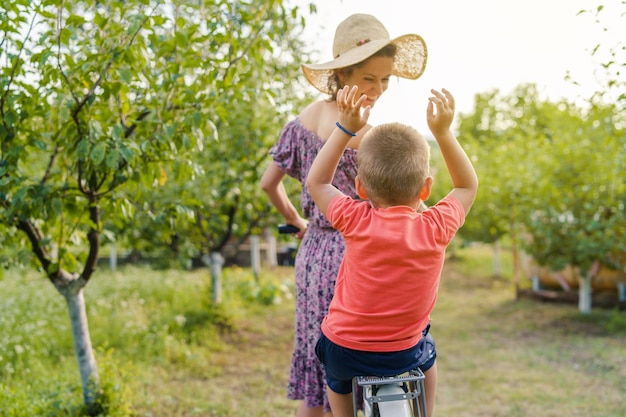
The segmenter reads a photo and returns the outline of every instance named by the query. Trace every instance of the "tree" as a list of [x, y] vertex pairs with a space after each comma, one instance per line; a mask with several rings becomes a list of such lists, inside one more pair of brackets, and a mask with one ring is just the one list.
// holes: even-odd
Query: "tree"
[[35, 4], [27, 0], [9, 2], [1, 12], [0, 125], [0, 260], [4, 266], [17, 261], [39, 267], [67, 302], [75, 349], [81, 376], [84, 402], [91, 414], [98, 413], [99, 376], [89, 334], [83, 291], [94, 274], [105, 223], [133, 213], [134, 201], [148, 201], [144, 195], [131, 195], [128, 190], [148, 192], [162, 186], [168, 168], [186, 167], [175, 173], [181, 184], [198, 172], [195, 164], [184, 160], [192, 152], [220, 139], [217, 125], [237, 97], [236, 86], [249, 68], [257, 68], [259, 96], [280, 79], [280, 59], [273, 59], [271, 71], [262, 70], [270, 57], [281, 56], [281, 37], [291, 33], [297, 22], [297, 12], [277, 0], [256, 5], [222, 0], [172, 3], [145, 0], [60, 3], [48, 0]]
[[591, 311], [591, 283], [601, 264], [616, 267], [623, 262], [626, 251], [626, 182], [623, 175], [626, 164], [626, 130], [622, 127], [625, 120], [613, 105], [601, 106], [593, 105], [577, 123], [573, 120], [554, 137], [550, 147], [539, 161], [543, 175], [534, 177], [533, 183], [537, 189], [550, 191], [542, 194], [544, 203], [535, 207], [526, 223], [526, 229], [532, 237], [526, 249], [540, 264], [549, 266], [553, 270], [562, 270], [567, 264], [579, 269], [579, 310], [585, 314]]
[[[192, 259], [201, 259], [210, 264], [212, 273], [214, 294], [219, 294], [219, 265], [233, 260], [225, 257], [233, 254], [224, 252], [226, 245], [234, 241], [241, 242], [265, 226], [276, 222], [275, 210], [268, 203], [258, 184], [269, 157], [268, 150], [275, 141], [286, 120], [294, 115], [309, 98], [297, 84], [301, 82], [299, 61], [292, 58], [293, 51], [300, 51], [300, 55], [306, 56], [304, 44], [292, 34], [293, 28], [286, 24], [279, 28], [274, 22], [271, 45], [263, 38], [256, 38], [253, 42], [261, 45], [248, 49], [249, 56], [237, 74], [235, 86], [232, 81], [221, 87], [225, 92], [215, 110], [220, 115], [215, 124], [215, 131], [220, 140], [206, 140], [202, 148], [188, 156], [184, 161], [171, 161], [160, 166], [159, 186], [155, 189], [148, 184], [140, 184], [129, 193], [141, 196], [128, 211], [133, 214], [110, 226], [111, 235], [124, 241], [124, 246], [137, 250], [169, 268], [174, 260], [188, 268]], [[237, 43], [238, 39], [225, 39], [225, 43]], [[154, 222], [160, 224], [155, 234]], [[266, 54], [268, 50], [275, 51], [273, 55]], [[219, 301], [216, 295], [212, 301]]]
[[555, 102], [541, 99], [535, 86], [518, 86], [509, 96], [501, 96], [498, 91], [477, 95], [475, 114], [461, 117], [460, 134], [467, 142], [468, 151], [475, 163], [481, 185], [472, 213], [461, 232], [466, 239], [492, 243], [507, 233], [515, 243], [522, 238], [525, 249], [542, 265], [558, 271], [569, 264], [581, 270], [581, 312], [590, 310], [590, 281], [600, 264], [614, 264], [625, 251], [626, 240], [624, 210], [626, 194], [622, 172], [626, 163], [624, 127], [624, 114], [619, 112], [617, 106], [592, 103], [585, 109], [565, 101]]
[[[277, 68], [278, 64], [264, 58], [266, 67], [256, 66], [245, 70], [245, 78], [240, 77], [232, 98], [227, 99], [228, 107], [221, 110], [220, 118], [216, 124], [216, 131], [220, 139], [207, 141], [199, 152], [194, 152], [184, 161], [176, 161], [163, 165], [160, 179], [161, 185], [156, 189], [143, 184], [137, 192], [145, 196], [140, 203], [146, 206], [138, 216], [151, 216], [146, 222], [133, 216], [126, 219], [134, 222], [135, 227], [146, 232], [142, 234], [143, 250], [148, 254], [165, 250], [169, 258], [179, 257], [184, 264], [189, 258], [221, 251], [230, 238], [244, 239], [271, 220], [269, 205], [258, 184], [268, 159], [268, 149], [276, 140], [282, 126], [294, 112], [302, 98], [295, 95], [299, 90], [287, 85], [299, 77], [299, 67], [296, 63], [284, 64], [280, 74], [274, 75], [283, 79], [270, 87], [262, 77], [267, 68]], [[150, 238], [152, 223], [156, 220], [164, 224], [160, 229], [165, 235]], [[130, 229], [128, 223], [117, 228], [123, 237], [122, 231]], [[282, 108], [276, 103], [285, 103], [289, 105]], [[188, 180], [181, 181], [180, 175], [186, 172], [183, 176]], [[130, 243], [133, 248], [142, 242]], [[164, 213], [166, 206], [172, 212]]]

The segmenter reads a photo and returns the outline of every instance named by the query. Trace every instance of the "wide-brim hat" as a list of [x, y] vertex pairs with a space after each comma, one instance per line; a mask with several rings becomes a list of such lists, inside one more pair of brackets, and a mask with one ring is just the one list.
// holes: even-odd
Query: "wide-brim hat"
[[427, 49], [426, 44], [422, 37], [416, 34], [407, 34], [391, 39], [388, 32], [381, 22], [374, 16], [366, 14], [354, 14], [343, 21], [337, 26], [333, 44], [333, 61], [317, 64], [301, 64], [302, 69], [307, 80], [318, 90], [327, 94], [333, 94], [329, 89], [329, 81], [335, 70], [351, 66], [367, 59], [389, 44], [394, 44], [396, 48], [392, 75], [409, 79], [417, 79], [422, 75], [425, 69], [427, 60]]

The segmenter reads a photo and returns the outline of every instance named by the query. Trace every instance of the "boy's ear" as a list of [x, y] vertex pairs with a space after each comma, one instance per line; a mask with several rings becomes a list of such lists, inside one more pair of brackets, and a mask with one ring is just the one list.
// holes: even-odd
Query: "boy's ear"
[[355, 185], [356, 191], [359, 197], [364, 200], [368, 200], [367, 192], [366, 192], [360, 179], [357, 174], [355, 178]]
[[433, 178], [429, 176], [425, 179], [424, 185], [423, 185], [419, 195], [420, 200], [425, 201], [430, 197], [432, 185], [433, 183]]

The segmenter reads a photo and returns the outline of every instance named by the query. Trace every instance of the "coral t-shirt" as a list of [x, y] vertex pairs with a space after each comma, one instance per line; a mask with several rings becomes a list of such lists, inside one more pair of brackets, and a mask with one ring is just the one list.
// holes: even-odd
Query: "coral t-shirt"
[[346, 252], [337, 276], [335, 292], [327, 314], [322, 323], [322, 330], [325, 336], [339, 346], [362, 351], [392, 352], [411, 348], [419, 342], [422, 332], [430, 321], [430, 314], [435, 306], [446, 249], [465, 219], [464, 209], [459, 200], [449, 195], [435, 205], [420, 213], [407, 206], [398, 206], [387, 208], [373, 208], [369, 202], [356, 200], [346, 196], [338, 196], [331, 201], [326, 213], [332, 225], [341, 232], [346, 241]]

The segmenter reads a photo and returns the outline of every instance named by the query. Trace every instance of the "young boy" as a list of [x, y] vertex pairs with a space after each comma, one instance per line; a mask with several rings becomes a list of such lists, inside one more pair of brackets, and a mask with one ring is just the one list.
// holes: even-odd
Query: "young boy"
[[[337, 277], [334, 297], [322, 325], [322, 335], [315, 350], [326, 370], [330, 405], [334, 417], [353, 417], [351, 394], [353, 377], [360, 375], [393, 376], [423, 366], [425, 336], [436, 299], [446, 248], [463, 222], [475, 198], [478, 182], [473, 166], [450, 129], [454, 114], [454, 99], [447, 90], [433, 90], [427, 108], [427, 123], [439, 145], [453, 183], [453, 190], [435, 205], [423, 211], [418, 208], [429, 197], [432, 183], [429, 173], [429, 144], [413, 127], [396, 123], [380, 125], [372, 129], [362, 138], [357, 157], [358, 174], [355, 181], [357, 192], [363, 201], [349, 198], [332, 185], [333, 176], [341, 156], [350, 140], [368, 122], [370, 106], [362, 108], [367, 96], [357, 97], [357, 88], [344, 87], [338, 93], [339, 123], [318, 154], [309, 171], [306, 183], [315, 203], [346, 240], [346, 251]], [[432, 359], [428, 365], [434, 368], [432, 375], [430, 369], [425, 369], [428, 416], [432, 417], [437, 372]]]

